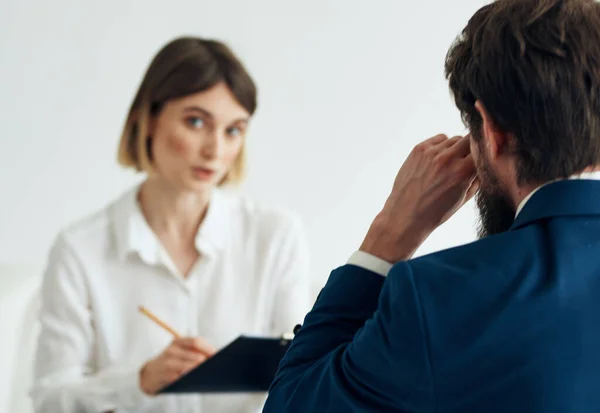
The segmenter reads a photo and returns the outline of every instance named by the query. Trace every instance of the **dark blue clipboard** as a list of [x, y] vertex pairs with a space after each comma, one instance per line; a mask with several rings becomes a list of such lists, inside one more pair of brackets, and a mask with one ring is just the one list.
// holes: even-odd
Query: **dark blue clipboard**
[[227, 393], [238, 392], [242, 393], [255, 392], [267, 392], [274, 378], [280, 361], [285, 354], [291, 341], [289, 337], [270, 338], [245, 336], [241, 335], [203, 363], [173, 383], [162, 389], [158, 394], [189, 393]]

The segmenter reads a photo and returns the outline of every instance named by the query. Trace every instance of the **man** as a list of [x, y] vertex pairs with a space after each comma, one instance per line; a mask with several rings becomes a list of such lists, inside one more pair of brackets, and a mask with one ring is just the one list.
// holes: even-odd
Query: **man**
[[[418, 145], [401, 168], [385, 205], [373, 222], [358, 253], [354, 254], [348, 264], [334, 271], [282, 361], [263, 412], [303, 412], [475, 412], [572, 413], [600, 411], [600, 185], [598, 172], [600, 163], [600, 5], [591, 0], [499, 0], [477, 11], [447, 55], [446, 72], [455, 100], [472, 135], [462, 139], [437, 136]], [[423, 240], [469, 198], [479, 185], [477, 203], [481, 216], [480, 241], [414, 259], [410, 258]]]

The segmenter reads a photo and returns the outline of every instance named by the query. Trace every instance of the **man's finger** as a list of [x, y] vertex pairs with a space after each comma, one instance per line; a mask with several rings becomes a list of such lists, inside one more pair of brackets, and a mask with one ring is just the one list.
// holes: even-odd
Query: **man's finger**
[[464, 138], [461, 136], [455, 136], [453, 137], [448, 139], [438, 144], [441, 149], [448, 148], [453, 146], [459, 142], [459, 141]]
[[466, 172], [467, 173], [474, 174], [476, 170], [474, 159], [471, 153], [467, 153], [467, 155], [460, 160], [460, 168]]
[[426, 140], [422, 143], [428, 144], [435, 145], [437, 145], [446, 141], [448, 141], [448, 136], [444, 134], [439, 134]]
[[452, 152], [452, 154], [460, 157], [465, 158], [470, 155], [470, 139], [468, 135], [460, 138], [455, 144], [451, 146], [448, 150]]
[[480, 185], [479, 178], [477, 177], [475, 178], [474, 178], [469, 187], [466, 193], [464, 203], [465, 203], [472, 199], [479, 189]]

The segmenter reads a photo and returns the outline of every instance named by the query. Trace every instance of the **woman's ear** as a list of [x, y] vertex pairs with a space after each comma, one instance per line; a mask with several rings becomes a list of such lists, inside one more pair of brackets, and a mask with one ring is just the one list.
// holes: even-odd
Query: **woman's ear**
[[147, 131], [149, 136], [153, 136], [157, 127], [158, 120], [163, 110], [165, 103], [152, 103], [149, 108], [147, 122]]
[[151, 114], [148, 119], [148, 127], [147, 132], [150, 137], [151, 137], [154, 135], [156, 127], [157, 120], [157, 116]]

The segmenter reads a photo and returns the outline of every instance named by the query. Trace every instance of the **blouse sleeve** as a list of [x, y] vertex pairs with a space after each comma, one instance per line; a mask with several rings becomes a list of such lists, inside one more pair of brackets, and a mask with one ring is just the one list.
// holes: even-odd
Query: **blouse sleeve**
[[73, 250], [61, 236], [52, 247], [43, 279], [42, 290], [42, 303], [40, 317], [41, 328], [36, 350], [34, 380], [31, 394], [35, 411], [44, 413], [99, 412], [116, 411], [138, 407], [151, 398], [141, 391], [139, 384], [139, 374], [140, 366], [117, 366], [99, 371], [93, 372], [95, 339], [93, 321], [83, 269]]
[[272, 328], [275, 333], [291, 333], [296, 324], [301, 324], [311, 305], [311, 294], [310, 257], [307, 239], [303, 226], [299, 218], [294, 217], [289, 220], [278, 248], [278, 253], [275, 258], [276, 262], [273, 267], [275, 271], [274, 278], [279, 283], [275, 291], [274, 304], [272, 319]]

